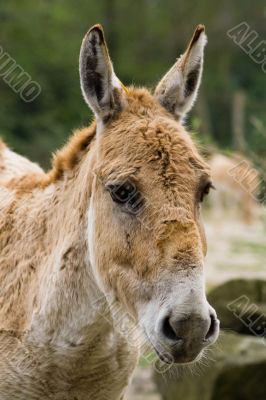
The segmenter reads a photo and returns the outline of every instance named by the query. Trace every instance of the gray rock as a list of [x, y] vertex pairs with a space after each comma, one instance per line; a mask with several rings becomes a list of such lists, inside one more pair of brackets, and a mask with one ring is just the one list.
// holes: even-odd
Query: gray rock
[[248, 336], [230, 333], [222, 333], [218, 343], [211, 352], [209, 360], [202, 361], [209, 366], [193, 366], [190, 371], [189, 366], [178, 369], [174, 372], [173, 369], [167, 374], [163, 376], [155, 372], [155, 379], [159, 391], [162, 395], [163, 400], [266, 400], [266, 343], [264, 339]]
[[266, 337], [266, 281], [253, 279], [249, 280], [236, 279], [227, 282], [222, 285], [217, 287], [209, 292], [208, 297], [209, 302], [216, 310], [223, 329], [229, 329], [239, 333], [263, 337]]

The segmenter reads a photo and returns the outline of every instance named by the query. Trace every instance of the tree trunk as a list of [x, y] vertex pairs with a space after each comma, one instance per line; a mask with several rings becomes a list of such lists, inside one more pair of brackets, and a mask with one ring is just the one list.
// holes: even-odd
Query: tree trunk
[[245, 114], [246, 96], [245, 92], [241, 90], [238, 90], [233, 93], [232, 116], [232, 124], [233, 142], [234, 148], [238, 151], [245, 152], [246, 148], [246, 143], [244, 133]]

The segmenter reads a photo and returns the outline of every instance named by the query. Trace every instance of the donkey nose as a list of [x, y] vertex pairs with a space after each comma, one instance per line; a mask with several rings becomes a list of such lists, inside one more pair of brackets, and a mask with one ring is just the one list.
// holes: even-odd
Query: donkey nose
[[185, 346], [189, 348], [200, 349], [214, 342], [218, 336], [219, 326], [219, 322], [214, 313], [210, 311], [209, 317], [203, 318], [197, 314], [191, 314], [185, 317], [179, 318], [175, 318], [172, 316], [166, 316], [162, 323], [162, 330], [163, 336], [174, 344], [177, 343], [181, 346]]

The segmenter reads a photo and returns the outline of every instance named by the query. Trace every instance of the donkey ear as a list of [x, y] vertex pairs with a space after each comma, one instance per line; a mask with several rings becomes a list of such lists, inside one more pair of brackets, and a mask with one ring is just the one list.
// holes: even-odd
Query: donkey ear
[[192, 107], [196, 99], [201, 80], [203, 65], [203, 56], [205, 44], [208, 42], [205, 33], [205, 27], [202, 25], [198, 25], [188, 46], [185, 52], [177, 61], [159, 83], [155, 91], [155, 95], [161, 104], [163, 106], [177, 117], [183, 117]]
[[100, 25], [94, 25], [88, 32], [84, 38], [81, 46], [79, 67], [80, 73], [81, 88], [84, 98], [98, 119], [105, 123], [111, 119], [122, 110], [124, 102], [123, 86], [114, 73], [112, 63], [110, 59], [107, 46], [105, 41], [103, 29]]

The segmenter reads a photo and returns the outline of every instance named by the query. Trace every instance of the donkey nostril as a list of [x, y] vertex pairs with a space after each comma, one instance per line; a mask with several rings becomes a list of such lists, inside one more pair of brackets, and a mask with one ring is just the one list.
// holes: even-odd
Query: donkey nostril
[[215, 335], [217, 328], [217, 322], [215, 317], [212, 313], [210, 316], [210, 325], [209, 329], [205, 338], [205, 341], [209, 341], [207, 340], [211, 339], [211, 337]]
[[162, 331], [163, 333], [168, 339], [176, 341], [182, 339], [176, 335], [175, 331], [170, 322], [170, 317], [168, 316], [164, 318], [162, 326]]

